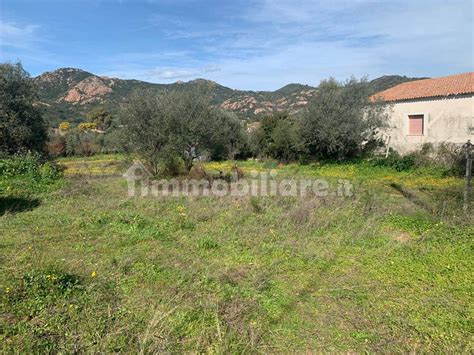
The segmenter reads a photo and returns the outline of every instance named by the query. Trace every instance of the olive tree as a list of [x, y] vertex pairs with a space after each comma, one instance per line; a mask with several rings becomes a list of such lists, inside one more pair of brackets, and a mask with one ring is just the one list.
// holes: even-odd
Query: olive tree
[[358, 80], [353, 78], [343, 83], [331, 79], [321, 82], [315, 95], [301, 115], [302, 133], [302, 139], [306, 150], [309, 155], [318, 158], [343, 159], [359, 155], [377, 146], [379, 142], [378, 135], [379, 130], [386, 126], [388, 118], [386, 107], [383, 102], [371, 100], [370, 96], [370, 89], [366, 79]]
[[158, 94], [148, 91], [140, 91], [133, 94], [123, 108], [121, 114], [122, 122], [125, 126], [127, 147], [141, 156], [156, 174], [159, 169], [159, 165], [162, 160], [177, 157], [183, 160], [186, 170], [190, 170], [193, 164], [193, 160], [205, 151], [210, 152], [212, 158], [220, 158], [227, 157], [238, 145], [242, 128], [234, 116], [212, 107], [204, 89], [195, 89], [165, 92]]
[[20, 63], [15, 64], [5, 63], [0, 65], [0, 153], [7, 154], [19, 153], [29, 151], [42, 151], [47, 138], [46, 128], [40, 110], [33, 105], [37, 99], [37, 89], [29, 75], [23, 68]]

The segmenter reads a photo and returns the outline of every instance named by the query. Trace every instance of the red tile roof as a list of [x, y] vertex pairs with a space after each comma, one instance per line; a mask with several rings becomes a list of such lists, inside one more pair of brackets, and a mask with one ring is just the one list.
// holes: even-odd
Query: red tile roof
[[464, 94], [474, 93], [474, 72], [469, 72], [467, 73], [459, 74], [437, 78], [419, 80], [403, 83], [388, 89], [372, 95], [371, 99], [381, 99], [385, 101], [394, 101], [415, 99], [435, 97], [441, 97]]

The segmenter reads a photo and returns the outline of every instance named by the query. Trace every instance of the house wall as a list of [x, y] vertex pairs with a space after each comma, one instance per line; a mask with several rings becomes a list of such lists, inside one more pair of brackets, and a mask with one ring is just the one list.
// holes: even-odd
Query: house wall
[[[406, 153], [420, 148], [423, 143], [439, 143], [443, 142], [464, 143], [469, 139], [474, 140], [474, 95], [467, 95], [449, 98], [414, 100], [393, 103], [390, 109], [390, 122], [391, 128], [384, 132], [390, 135], [390, 146], [402, 153]], [[424, 134], [421, 136], [410, 136], [408, 133], [408, 115], [424, 114]]]

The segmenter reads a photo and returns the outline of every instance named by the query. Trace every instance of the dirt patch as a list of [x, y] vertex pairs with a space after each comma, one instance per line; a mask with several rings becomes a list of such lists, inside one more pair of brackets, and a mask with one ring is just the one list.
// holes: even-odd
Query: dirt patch
[[406, 243], [410, 240], [410, 236], [408, 234], [404, 233], [400, 233], [398, 234], [393, 236], [393, 240], [394, 240], [401, 243]]
[[411, 237], [409, 234], [398, 230], [388, 229], [384, 230], [390, 235], [391, 239], [402, 244], [404, 244], [410, 241]]

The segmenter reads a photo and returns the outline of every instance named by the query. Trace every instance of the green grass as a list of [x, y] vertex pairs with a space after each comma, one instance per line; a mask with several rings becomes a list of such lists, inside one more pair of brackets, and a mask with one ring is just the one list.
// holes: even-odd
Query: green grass
[[[351, 179], [355, 186], [355, 197], [347, 199], [271, 197], [127, 198], [125, 181], [119, 176], [101, 172], [103, 160], [117, 167], [115, 175], [125, 166], [126, 157], [103, 156], [85, 160], [95, 170], [89, 174], [67, 174], [65, 178], [34, 194], [31, 186], [26, 197], [38, 199], [39, 203], [29, 209], [7, 213], [0, 218], [1, 347], [6, 352], [80, 351], [85, 352], [259, 352], [317, 351], [358, 352], [471, 352], [473, 327], [472, 257], [474, 228], [472, 215], [465, 216], [461, 209], [462, 180], [444, 176], [435, 169], [401, 172], [363, 162], [306, 166], [291, 165], [279, 166], [256, 162], [238, 162], [245, 171], [276, 169], [279, 177], [322, 177], [334, 181], [341, 178]], [[207, 163], [207, 169], [229, 170], [233, 163]], [[61, 159], [59, 163], [69, 168], [81, 159]], [[392, 185], [397, 184], [409, 193], [402, 193]], [[15, 197], [22, 197], [17, 189]]]

